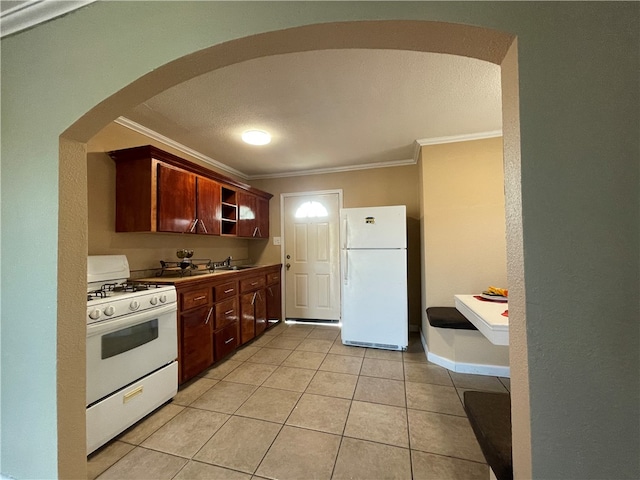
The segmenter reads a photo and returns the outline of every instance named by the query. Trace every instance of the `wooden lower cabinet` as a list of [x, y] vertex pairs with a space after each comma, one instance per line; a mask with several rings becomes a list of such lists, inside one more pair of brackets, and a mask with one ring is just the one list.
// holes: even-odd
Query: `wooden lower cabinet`
[[195, 376], [211, 365], [214, 360], [211, 314], [211, 307], [205, 306], [180, 314], [179, 363], [179, 368], [180, 384]]
[[278, 323], [282, 317], [281, 275], [280, 267], [276, 268], [272, 267], [267, 271], [266, 278], [266, 286], [265, 290], [266, 300], [266, 312], [267, 322], [266, 329]]
[[265, 289], [266, 297], [266, 316], [267, 322], [266, 329], [276, 324], [281, 320], [282, 316], [281, 286], [279, 282], [278, 284], [270, 285]]
[[215, 361], [218, 361], [224, 358], [235, 350], [238, 345], [238, 326], [237, 321], [235, 321], [214, 333], [215, 357]]
[[[175, 283], [179, 297], [178, 314], [178, 349], [179, 383], [183, 384], [232, 353], [238, 347], [252, 340], [281, 319], [280, 265], [265, 267], [257, 267], [248, 271], [230, 272], [219, 275], [182, 280]], [[168, 278], [163, 283], [172, 283]]]
[[239, 329], [240, 345], [244, 344], [255, 337], [255, 320], [253, 304], [253, 294], [251, 293], [240, 295], [240, 322]]
[[267, 325], [267, 317], [266, 294], [265, 290], [266, 282], [266, 277], [265, 272], [240, 281], [240, 302], [241, 324], [240, 328], [241, 332], [241, 345], [251, 340], [256, 336], [264, 332]]
[[266, 293], [264, 289], [262, 289], [255, 292], [256, 295], [254, 300], [255, 314], [255, 323], [256, 321], [255, 332], [256, 336], [262, 334], [266, 330], [267, 324], [267, 314]]
[[[239, 346], [238, 329], [238, 302], [236, 294], [230, 298], [228, 294], [229, 288], [229, 284], [221, 286], [223, 288], [215, 287], [216, 292], [228, 292], [216, 297], [216, 299], [223, 298], [225, 299], [215, 304], [214, 309], [215, 313], [214, 334], [214, 360], [218, 361], [224, 358], [235, 350]], [[233, 286], [233, 291], [237, 291], [237, 287]]]

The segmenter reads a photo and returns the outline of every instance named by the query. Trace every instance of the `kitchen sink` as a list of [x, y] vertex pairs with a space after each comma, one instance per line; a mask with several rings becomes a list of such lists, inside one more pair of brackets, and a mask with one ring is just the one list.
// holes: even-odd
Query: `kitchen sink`
[[215, 267], [215, 270], [243, 270], [252, 268], [256, 267], [252, 265], [235, 265], [233, 266], [229, 266]]

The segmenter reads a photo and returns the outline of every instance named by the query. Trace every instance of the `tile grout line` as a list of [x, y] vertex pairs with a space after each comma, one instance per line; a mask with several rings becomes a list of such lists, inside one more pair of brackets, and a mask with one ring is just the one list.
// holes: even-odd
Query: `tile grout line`
[[[422, 411], [421, 410], [409, 408], [407, 385], [407, 364], [418, 363], [422, 364], [426, 362], [411, 362], [402, 357], [402, 380], [403, 384], [405, 417], [408, 440], [407, 447], [389, 444], [383, 442], [346, 436], [345, 434], [350, 413], [351, 414], [358, 386], [361, 378], [376, 378], [384, 380], [396, 380], [391, 378], [366, 375], [362, 374], [367, 358], [377, 361], [395, 361], [395, 359], [381, 358], [374, 356], [368, 356], [366, 350], [363, 356], [345, 355], [341, 353], [330, 353], [340, 338], [336, 338], [327, 352], [317, 352], [284, 348], [278, 349], [291, 352], [277, 365], [269, 363], [250, 361], [253, 356], [266, 347], [254, 346], [257, 350], [246, 358], [242, 360], [236, 360], [239, 364], [220, 379], [215, 379], [199, 374], [198, 379], [205, 378], [216, 382], [212, 385], [198, 394], [186, 404], [174, 404], [181, 410], [144, 438], [137, 444], [119, 440], [123, 443], [133, 448], [97, 475], [102, 475], [138, 448], [149, 451], [153, 451], [181, 459], [186, 461], [172, 478], [180, 474], [190, 462], [200, 463], [246, 474], [248, 473], [224, 466], [193, 459], [204, 447], [233, 417], [240, 418], [249, 418], [279, 425], [279, 429], [260, 460], [251, 475], [255, 477], [258, 470], [273, 447], [277, 439], [286, 426], [307, 431], [335, 435], [340, 437], [331, 472], [331, 478], [335, 474], [337, 463], [345, 438], [351, 438], [370, 443], [409, 450], [410, 469], [413, 478], [414, 472], [414, 452], [419, 452], [440, 457], [444, 457], [484, 465], [485, 463], [474, 460], [435, 453], [412, 448], [409, 421], [409, 410]], [[357, 374], [349, 374], [357, 377], [354, 389], [351, 394], [345, 420], [340, 434], [318, 430], [313, 428], [291, 425], [286, 425], [305, 394], [311, 394], [308, 390], [315, 377], [321, 372], [345, 374], [341, 372], [331, 372], [320, 369], [329, 355], [361, 359]], [[273, 389], [275, 387], [266, 387], [265, 383], [274, 375], [288, 358], [296, 351], [322, 354], [323, 358], [317, 368], [308, 368], [297, 366], [285, 366], [290, 368], [313, 371], [313, 375], [302, 391], [277, 388], [275, 389], [299, 394], [293, 406], [282, 423], [278, 422], [239, 415], [237, 413], [256, 393], [261, 387]], [[142, 443], [188, 409], [210, 412], [227, 415], [228, 417], [190, 457], [186, 457], [142, 446]], [[234, 409], [232, 414], [193, 406], [191, 405], [209, 392], [222, 381], [239, 385], [250, 385], [256, 389]], [[251, 384], [235, 382], [224, 380], [239, 367], [247, 365], [267, 365], [275, 367], [259, 384]], [[445, 370], [459, 400], [463, 404], [451, 372]], [[461, 416], [437, 411], [423, 410], [430, 413], [460, 418]], [[319, 393], [312, 393], [315, 395], [330, 398], [345, 398]], [[503, 390], [510, 391], [500, 378], [496, 377]], [[362, 400], [367, 403], [389, 406], [393, 405]], [[416, 383], [444, 386], [439, 384], [426, 381]], [[308, 337], [314, 331], [312, 329], [304, 338]], [[277, 338], [282, 334], [275, 334], [272, 340]], [[231, 360], [231, 356], [227, 360]]]

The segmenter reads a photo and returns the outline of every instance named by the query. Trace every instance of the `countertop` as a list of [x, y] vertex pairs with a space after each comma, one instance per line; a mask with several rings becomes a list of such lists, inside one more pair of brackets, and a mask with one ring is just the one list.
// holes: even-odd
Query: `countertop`
[[509, 318], [501, 314], [508, 309], [508, 303], [485, 301], [478, 300], [472, 295], [455, 295], [455, 306], [477, 329], [495, 345], [509, 345]]
[[220, 277], [225, 275], [234, 274], [238, 275], [243, 274], [248, 274], [257, 272], [261, 269], [272, 267], [281, 267], [281, 264], [267, 264], [263, 265], [257, 265], [250, 268], [246, 268], [235, 270], [217, 270], [213, 272], [201, 273], [194, 273], [182, 276], [174, 275], [176, 276], [169, 275], [154, 277], [136, 278], [135, 281], [160, 284], [173, 284], [177, 285], [182, 284], [206, 280]]

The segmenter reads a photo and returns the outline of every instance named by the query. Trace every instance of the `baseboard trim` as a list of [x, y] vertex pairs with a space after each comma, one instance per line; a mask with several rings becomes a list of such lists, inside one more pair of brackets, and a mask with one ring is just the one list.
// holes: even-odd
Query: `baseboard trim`
[[478, 364], [455, 362], [448, 358], [440, 356], [429, 351], [422, 330], [420, 330], [420, 338], [428, 361], [458, 373], [464, 373], [482, 375], [486, 375], [506, 378], [510, 378], [510, 367], [506, 366]]

